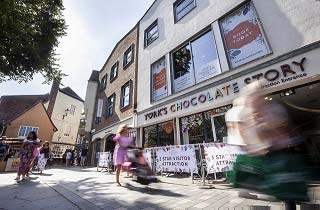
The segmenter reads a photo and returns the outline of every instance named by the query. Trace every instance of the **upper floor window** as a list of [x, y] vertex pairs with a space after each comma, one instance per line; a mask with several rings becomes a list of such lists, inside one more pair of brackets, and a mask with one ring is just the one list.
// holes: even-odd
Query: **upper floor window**
[[101, 82], [101, 90], [104, 90], [106, 87], [107, 79], [107, 75], [106, 75], [102, 77]]
[[110, 82], [114, 81], [117, 77], [118, 75], [118, 63], [120, 62], [116, 62], [111, 68], [110, 77]]
[[106, 116], [109, 117], [113, 114], [114, 106], [115, 97], [115, 93], [114, 93], [109, 97], [108, 98], [107, 103], [107, 107]]
[[130, 102], [130, 81], [129, 81], [121, 87], [121, 108], [123, 108], [129, 106]]
[[167, 96], [168, 95], [167, 80], [167, 74], [165, 57], [162, 57], [162, 58], [151, 65], [151, 97], [152, 101], [156, 101], [161, 99]]
[[149, 45], [159, 37], [158, 28], [158, 24], [157, 20], [155, 21], [146, 29], [144, 33], [144, 37], [145, 47], [147, 47]]
[[68, 125], [65, 127], [64, 137], [65, 136], [70, 136], [72, 126]]
[[76, 107], [75, 105], [71, 105], [69, 113], [72, 115], [74, 115]]
[[172, 53], [173, 73], [173, 88], [174, 92], [178, 92], [189, 87], [213, 77], [221, 73], [221, 71], [216, 48], [213, 32], [210, 30], [196, 39], [189, 42], [186, 45]]
[[196, 7], [196, 1], [194, 0], [178, 0], [173, 4], [174, 10], [174, 14], [175, 22], [179, 21], [181, 19], [186, 15], [193, 9]]
[[132, 63], [133, 61], [133, 45], [132, 45], [125, 51], [123, 59], [123, 67], [125, 67]]
[[18, 137], [27, 137], [30, 132], [33, 131], [34, 131], [38, 134], [39, 129], [38, 127], [26, 126], [20, 126], [19, 132], [18, 133]]

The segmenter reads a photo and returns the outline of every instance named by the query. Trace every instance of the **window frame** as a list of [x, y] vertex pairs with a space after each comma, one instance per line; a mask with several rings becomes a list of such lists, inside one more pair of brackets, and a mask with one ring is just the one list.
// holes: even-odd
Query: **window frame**
[[174, 21], [174, 23], [176, 23], [182, 19], [193, 10], [197, 7], [196, 0], [192, 0], [192, 3], [189, 4], [183, 8], [180, 12], [184, 9], [188, 7], [189, 5], [193, 4], [193, 7], [185, 14], [178, 19], [177, 14], [177, 8], [183, 1], [187, 1], [185, 0], [176, 0], [173, 4]]
[[71, 125], [66, 125], [64, 132], [64, 136], [67, 137], [69, 137], [71, 133], [72, 127]]
[[[115, 102], [115, 93], [114, 93], [107, 98], [107, 103], [106, 116], [107, 118], [112, 116], [114, 112]], [[111, 113], [109, 113], [110, 103], [109, 103], [111, 98], [113, 98]]]
[[[37, 134], [38, 136], [39, 128], [40, 127], [36, 127], [24, 125], [20, 125], [17, 136], [20, 137], [24, 137], [24, 138], [28, 136], [26, 135], [28, 135], [30, 131], [35, 131]], [[22, 136], [21, 134], [20, 136], [20, 132], [22, 128], [26, 128], [25, 129], [23, 133], [26, 134]], [[30, 128], [32, 129], [27, 129]]]
[[106, 89], [107, 83], [107, 77], [108, 77], [106, 73], [101, 79], [101, 83], [100, 81], [101, 85], [101, 90], [100, 88], [101, 91]]
[[[159, 38], [159, 30], [158, 19], [156, 19], [152, 24], [145, 29], [144, 34], [144, 48], [148, 47], [150, 45], [154, 42]], [[151, 35], [157, 34], [157, 37], [149, 43], [148, 44], [148, 40], [149, 40], [147, 36], [148, 34], [154, 27], [157, 27], [157, 31], [153, 34]], [[150, 38], [153, 36], [149, 37]]]
[[[118, 61], [111, 67], [110, 74], [110, 83], [111, 83], [118, 77], [119, 67], [119, 61]], [[114, 75], [113, 70], [116, 69], [116, 74], [117, 75], [113, 76]]]
[[[120, 110], [122, 110], [130, 106], [131, 104], [131, 87], [132, 87], [131, 83], [132, 83], [130, 79], [129, 81], [125, 83], [125, 84], [121, 86], [121, 90], [120, 105]], [[124, 92], [126, 87], [129, 87], [129, 103], [125, 106], [124, 107], [125, 92]]]
[[[124, 70], [130, 66], [134, 61], [134, 44], [133, 44], [124, 52], [123, 57], [123, 68]], [[127, 60], [126, 58], [130, 51], [131, 51], [131, 59], [128, 63], [126, 62]]]
[[[150, 68], [150, 101], [151, 103], [159, 101], [167, 97], [168, 97], [169, 93], [168, 86], [168, 77], [171, 75], [168, 75], [168, 65], [171, 65], [169, 64], [168, 63], [167, 58], [165, 55], [163, 56], [157, 60], [155, 62], [151, 63]], [[154, 99], [153, 84], [154, 83], [153, 76], [153, 70], [152, 68], [153, 66], [163, 60], [164, 60], [164, 64], [166, 71], [166, 81], [167, 91], [166, 95], [160, 98], [156, 99]]]
[[69, 113], [72, 115], [74, 115], [75, 114], [76, 106], [72, 104], [70, 107], [70, 109]]

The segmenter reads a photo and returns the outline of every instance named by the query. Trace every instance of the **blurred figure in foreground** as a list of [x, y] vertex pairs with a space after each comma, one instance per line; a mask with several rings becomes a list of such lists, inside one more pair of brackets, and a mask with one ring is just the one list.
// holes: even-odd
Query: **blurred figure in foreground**
[[288, 115], [286, 109], [281, 105], [273, 100], [265, 100], [261, 93], [261, 82], [254, 82], [242, 90], [243, 94], [239, 98], [234, 101], [234, 107], [226, 113], [226, 118], [228, 129], [231, 133], [230, 138], [228, 136], [228, 143], [240, 145], [246, 154], [238, 156], [231, 175], [231, 181], [237, 187], [259, 191], [276, 197], [276, 198], [285, 202], [286, 210], [296, 210], [296, 201], [308, 201], [306, 181], [307, 176], [306, 169], [307, 165], [302, 155], [291, 152], [289, 148], [302, 142], [302, 138], [298, 136], [291, 136]]

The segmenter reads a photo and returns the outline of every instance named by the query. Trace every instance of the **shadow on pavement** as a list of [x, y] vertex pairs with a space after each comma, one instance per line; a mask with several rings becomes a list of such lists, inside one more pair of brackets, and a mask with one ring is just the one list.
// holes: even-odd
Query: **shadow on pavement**
[[147, 186], [143, 187], [139, 187], [132, 185], [128, 183], [127, 183], [125, 187], [130, 190], [139, 192], [144, 193], [151, 195], [160, 195], [174, 197], [183, 197], [184, 195], [170, 191], [171, 190], [165, 190], [161, 189], [151, 188]]

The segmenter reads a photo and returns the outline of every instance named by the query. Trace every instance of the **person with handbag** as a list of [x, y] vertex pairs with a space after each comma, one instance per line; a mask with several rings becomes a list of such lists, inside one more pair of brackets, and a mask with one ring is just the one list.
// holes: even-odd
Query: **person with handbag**
[[45, 141], [45, 142], [40, 149], [40, 155], [38, 159], [38, 162], [37, 167], [40, 173], [41, 175], [42, 173], [45, 168], [47, 161], [49, 158], [50, 150], [50, 146], [48, 141]]

